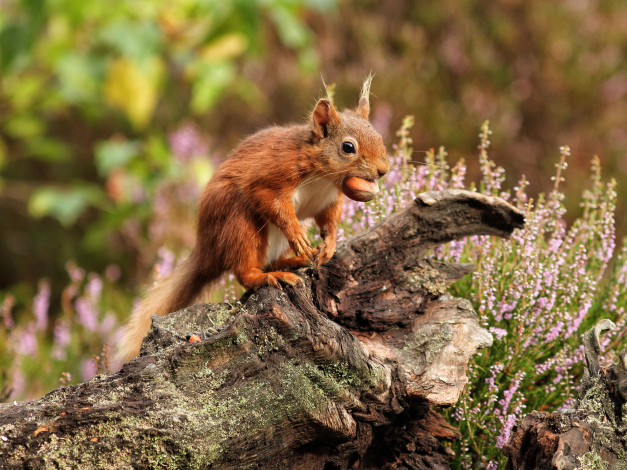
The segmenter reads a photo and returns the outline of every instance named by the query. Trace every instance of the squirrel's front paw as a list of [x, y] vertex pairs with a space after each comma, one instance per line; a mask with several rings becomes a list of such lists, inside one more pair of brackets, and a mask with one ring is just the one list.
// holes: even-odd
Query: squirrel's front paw
[[305, 233], [301, 232], [290, 242], [290, 246], [296, 255], [303, 258], [313, 261], [316, 254], [316, 252], [312, 247]]
[[330, 259], [331, 259], [335, 251], [335, 241], [331, 242], [323, 242], [319, 245], [315, 256], [314, 263], [317, 267], [321, 265]]

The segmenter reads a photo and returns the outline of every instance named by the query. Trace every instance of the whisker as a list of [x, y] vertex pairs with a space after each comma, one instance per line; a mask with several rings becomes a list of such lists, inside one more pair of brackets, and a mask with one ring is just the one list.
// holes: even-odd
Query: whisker
[[269, 222], [267, 219], [265, 222], [256, 233], [256, 235], [259, 235], [262, 230], [266, 227]]
[[324, 178], [325, 178], [338, 174], [342, 173], [346, 170], [337, 170], [339, 171], [330, 172], [317, 175], [315, 178], [308, 179], [304, 180], [301, 184], [302, 185], [307, 184], [314, 183]]

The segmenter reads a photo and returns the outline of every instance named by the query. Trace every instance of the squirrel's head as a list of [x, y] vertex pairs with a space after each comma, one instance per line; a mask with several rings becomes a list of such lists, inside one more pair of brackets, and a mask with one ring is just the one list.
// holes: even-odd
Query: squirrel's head
[[377, 180], [389, 171], [387, 153], [381, 136], [368, 121], [370, 109], [369, 99], [371, 76], [364, 82], [358, 106], [355, 110], [345, 110], [338, 113], [330, 99], [326, 98], [318, 101], [312, 113], [312, 137], [322, 154], [323, 173], [337, 185], [348, 198], [359, 201], [367, 201], [373, 199], [379, 191]]

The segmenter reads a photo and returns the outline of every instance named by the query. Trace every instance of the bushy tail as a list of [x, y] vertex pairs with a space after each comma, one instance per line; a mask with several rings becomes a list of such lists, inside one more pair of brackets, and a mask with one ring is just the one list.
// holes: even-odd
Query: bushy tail
[[138, 355], [143, 340], [149, 330], [151, 323], [150, 315], [154, 314], [163, 315], [173, 312], [190, 305], [199, 294], [205, 285], [218, 276], [202, 276], [193, 252], [190, 257], [176, 267], [171, 274], [150, 288], [146, 297], [133, 311], [118, 347], [118, 357], [122, 362], [126, 362]]

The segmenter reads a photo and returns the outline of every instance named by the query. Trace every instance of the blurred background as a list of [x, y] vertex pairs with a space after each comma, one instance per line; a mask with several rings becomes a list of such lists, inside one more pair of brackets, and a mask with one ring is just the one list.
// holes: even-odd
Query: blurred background
[[[103, 289], [110, 291], [93, 333], [101, 330], [109, 313], [118, 320], [127, 316], [135, 294], [149, 282], [154, 262], [172, 263], [172, 253], [183, 253], [194, 245], [195, 202], [214, 169], [240, 139], [267, 125], [303, 121], [324, 91], [321, 78], [335, 86], [335, 101], [341, 106], [355, 106], [363, 77], [374, 72], [371, 119], [391, 147], [405, 115], [415, 115], [413, 162], [421, 162], [426, 150], [445, 145], [452, 163], [466, 158], [470, 181], [478, 174], [477, 151], [479, 126], [486, 119], [492, 124], [491, 155], [508, 173], [507, 187], [512, 187], [523, 173], [531, 183], [530, 194], [548, 190], [561, 144], [572, 149], [564, 189], [570, 214], [577, 215], [582, 186], [589, 181], [591, 158], [598, 153], [605, 176], [618, 179], [619, 204], [617, 221], [619, 234], [627, 233], [627, 218], [620, 217], [627, 208], [627, 3], [621, 0], [566, 0], [558, 2], [539, 0], [372, 0], [175, 0], [111, 0], [103, 3], [78, 0], [0, 0], [0, 299], [5, 325], [18, 323], [36, 296], [42, 293], [46, 314], [56, 318], [88, 307]], [[42, 320], [39, 329], [62, 340], [62, 332]], [[11, 368], [10, 359], [0, 360], [0, 370]]]

